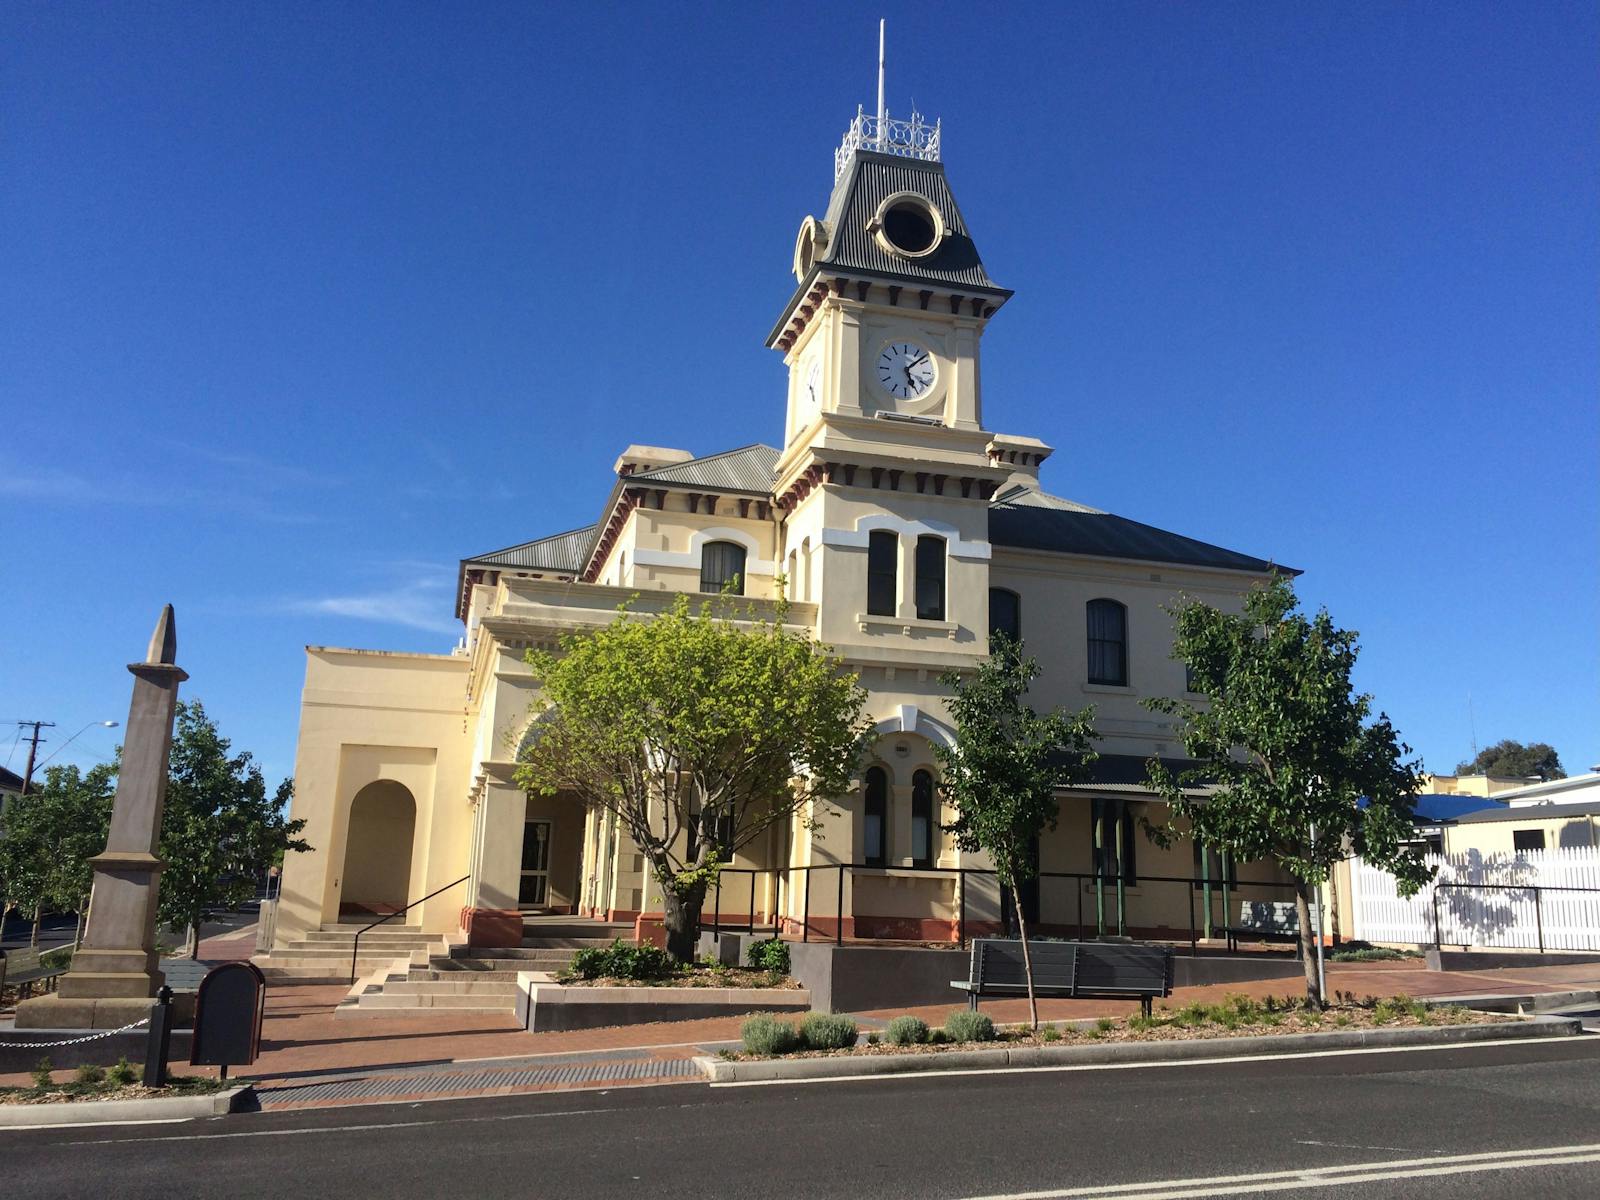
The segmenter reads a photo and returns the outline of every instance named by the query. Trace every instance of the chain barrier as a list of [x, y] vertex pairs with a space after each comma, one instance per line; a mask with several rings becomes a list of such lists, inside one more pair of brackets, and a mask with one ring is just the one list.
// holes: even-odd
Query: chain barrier
[[33, 1049], [54, 1048], [79, 1044], [108, 1037], [135, 1029], [149, 1023], [150, 1018], [146, 1017], [117, 1029], [99, 1032], [77, 1038], [46, 1042], [0, 1042], [0, 1048], [28, 1048]]

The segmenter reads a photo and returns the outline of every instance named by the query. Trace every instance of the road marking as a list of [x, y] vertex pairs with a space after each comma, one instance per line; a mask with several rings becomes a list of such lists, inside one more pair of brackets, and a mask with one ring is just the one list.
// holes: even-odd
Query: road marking
[[91, 1122], [75, 1121], [0, 1127], [0, 1133], [11, 1132], [25, 1132], [31, 1130], [50, 1130], [66, 1128], [80, 1129], [125, 1126], [141, 1126], [185, 1123], [197, 1119], [192, 1117], [162, 1118], [95, 1121]]
[[1558, 1039], [1532, 1039], [1524, 1038], [1416, 1046], [1370, 1047], [1334, 1050], [1119, 1063], [1073, 1064], [913, 1071], [866, 1075], [843, 1075], [822, 1077], [712, 1082], [711, 1088], [726, 1088], [825, 1083], [900, 1081], [958, 1076], [1003, 1075], [1025, 1073], [1052, 1073], [1185, 1067], [1250, 1062], [1264, 1062], [1362, 1055], [1462, 1050], [1510, 1046], [1536, 1046], [1580, 1040], [1576, 1036]]
[[[433, 1126], [516, 1121], [610, 1113], [612, 1109], [587, 1109], [550, 1112], [506, 1114], [478, 1117], [388, 1122], [282, 1129], [186, 1134], [159, 1139], [162, 1143], [175, 1142], [273, 1137], [286, 1137], [415, 1128]], [[62, 1146], [106, 1146], [131, 1143], [150, 1144], [148, 1138], [128, 1138], [124, 1139], [97, 1139], [62, 1143]]]
[[1357, 1163], [1240, 1175], [1199, 1177], [990, 1195], [969, 1200], [1070, 1200], [1097, 1197], [1106, 1200], [1183, 1200], [1187, 1198], [1253, 1194], [1400, 1179], [1460, 1175], [1492, 1171], [1600, 1162], [1600, 1144], [1590, 1144]]

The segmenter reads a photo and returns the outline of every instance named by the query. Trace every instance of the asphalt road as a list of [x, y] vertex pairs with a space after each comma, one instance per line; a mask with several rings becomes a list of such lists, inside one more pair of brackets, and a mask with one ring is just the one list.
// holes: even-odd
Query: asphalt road
[[0, 1172], [9, 1195], [49, 1197], [447, 1197], [800, 1197], [1116, 1196], [1123, 1200], [1259, 1195], [1371, 1198], [1593, 1198], [1600, 1190], [1600, 1037], [1573, 1041], [1171, 1067], [973, 1074], [773, 1086], [671, 1086], [230, 1117], [154, 1127], [0, 1131]]

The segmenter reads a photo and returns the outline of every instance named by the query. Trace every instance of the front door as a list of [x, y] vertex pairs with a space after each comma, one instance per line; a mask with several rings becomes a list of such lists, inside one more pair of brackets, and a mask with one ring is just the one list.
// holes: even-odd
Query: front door
[[518, 903], [521, 908], [539, 908], [548, 905], [551, 826], [550, 820], [532, 819], [526, 821], [522, 847]]

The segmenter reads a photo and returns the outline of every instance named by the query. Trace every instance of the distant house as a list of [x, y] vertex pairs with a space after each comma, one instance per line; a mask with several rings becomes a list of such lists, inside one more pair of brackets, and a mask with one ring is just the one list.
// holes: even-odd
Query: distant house
[[1505, 792], [1526, 787], [1531, 782], [1530, 778], [1479, 774], [1471, 775], [1446, 775], [1424, 774], [1422, 792], [1426, 795], [1473, 796], [1479, 797], [1498, 796]]
[[1443, 827], [1444, 850], [1452, 856], [1476, 851], [1487, 857], [1537, 850], [1600, 846], [1600, 773], [1591, 773], [1495, 793], [1495, 806], [1457, 816]]
[[0, 814], [3, 814], [6, 808], [14, 797], [22, 795], [23, 781], [22, 777], [7, 769], [0, 767]]

